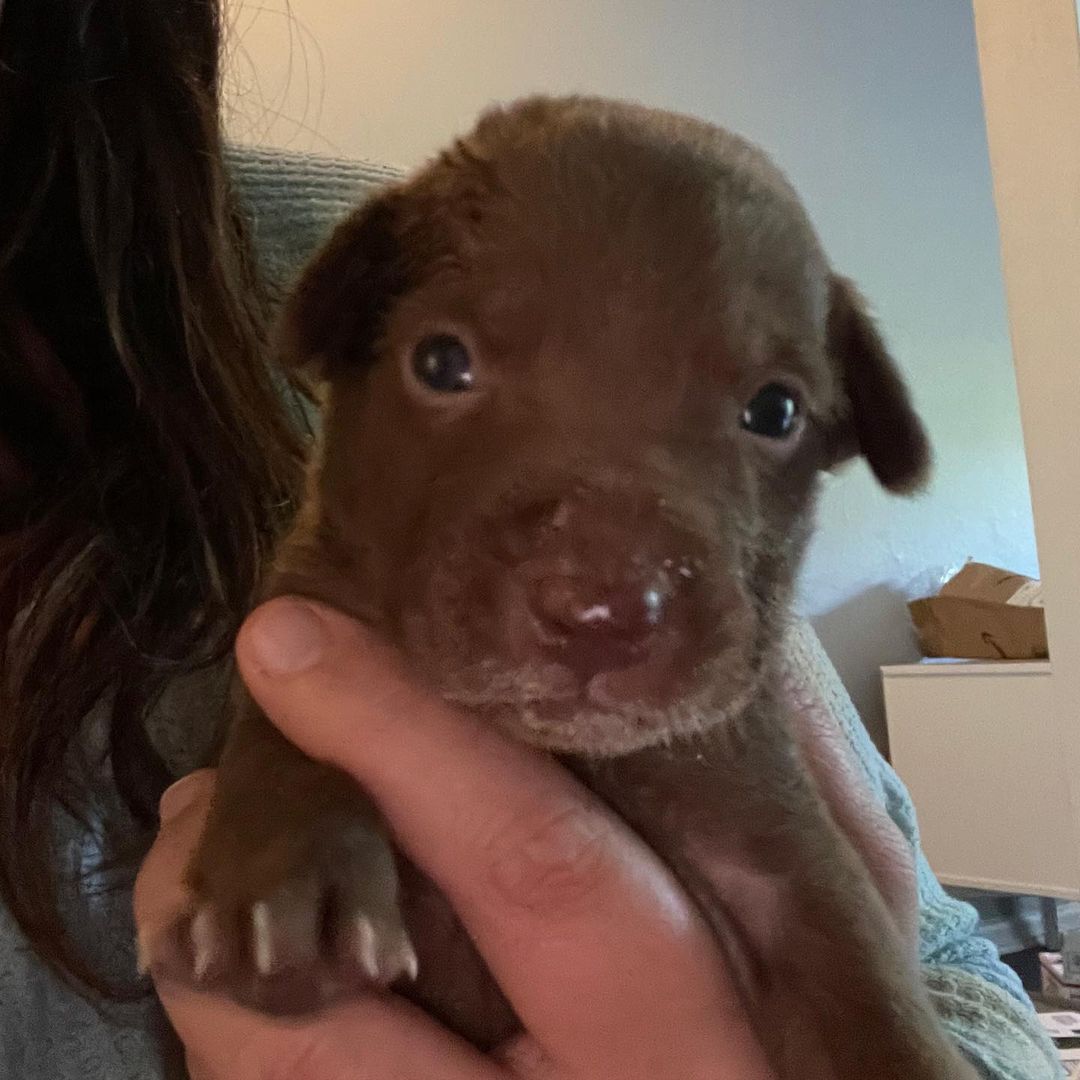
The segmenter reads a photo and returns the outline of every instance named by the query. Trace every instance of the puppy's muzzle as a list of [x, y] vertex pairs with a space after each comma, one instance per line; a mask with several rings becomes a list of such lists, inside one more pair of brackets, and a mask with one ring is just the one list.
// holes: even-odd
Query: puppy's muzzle
[[499, 570], [493, 586], [494, 620], [504, 659], [512, 664], [540, 669], [554, 665], [572, 677], [575, 690], [598, 705], [666, 698], [688, 667], [702, 640], [696, 631], [710, 606], [703, 577], [707, 557], [701, 541], [669, 515], [663, 499], [653, 494], [603, 491], [580, 487], [566, 494], [522, 504], [489, 523], [487, 539]]

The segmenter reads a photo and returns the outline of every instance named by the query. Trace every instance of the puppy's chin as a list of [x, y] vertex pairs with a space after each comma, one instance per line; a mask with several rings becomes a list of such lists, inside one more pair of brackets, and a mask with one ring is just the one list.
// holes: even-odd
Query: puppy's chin
[[556, 664], [508, 670], [491, 661], [434, 681], [441, 697], [485, 720], [519, 741], [551, 752], [584, 757], [615, 757], [694, 736], [742, 712], [751, 700], [759, 677], [742, 656], [716, 657], [685, 678], [682, 685], [665, 701], [632, 698], [634, 680], [646, 674], [630, 669], [595, 677], [582, 688], [572, 673]]

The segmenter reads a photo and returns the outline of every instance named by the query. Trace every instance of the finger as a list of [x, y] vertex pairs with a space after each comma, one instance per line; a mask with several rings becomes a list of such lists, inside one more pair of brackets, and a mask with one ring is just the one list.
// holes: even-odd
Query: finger
[[420, 1012], [398, 999], [372, 996], [333, 1008], [304, 1023], [271, 1018], [247, 1010], [229, 1000], [165, 982], [158, 985], [159, 997], [195, 1068], [191, 1074], [201, 1080], [384, 1080], [399, 1077], [422, 1077], [429, 1080], [509, 1080], [509, 1075], [465, 1043], [441, 1029]]
[[216, 775], [215, 770], [206, 769], [190, 774], [167, 791], [161, 801], [162, 827], [136, 878], [133, 899], [141, 969], [146, 967], [147, 959], [157, 951], [156, 945], [191, 901], [182, 878], [193, 850], [202, 832], [211, 801]]
[[221, 1078], [215, 1076], [214, 1072], [206, 1062], [189, 1052], [185, 1054], [185, 1063], [188, 1080], [221, 1080]]
[[796, 734], [803, 759], [810, 770], [835, 822], [856, 849], [889, 909], [909, 950], [917, 954], [919, 936], [917, 886], [912, 852], [909, 843], [870, 789], [854, 762], [848, 740], [827, 706], [806, 688], [789, 681], [787, 689], [793, 712]]
[[666, 1077], [692, 1075], [696, 1064], [686, 1057], [707, 1050], [714, 1073], [736, 1077], [765, 1075], [761, 1055], [711, 939], [663, 865], [638, 839], [550, 759], [517, 744], [413, 687], [396, 655], [343, 615], [313, 605], [279, 598], [258, 609], [242, 630], [236, 651], [245, 681], [269, 717], [306, 752], [349, 771], [380, 802], [404, 848], [444, 889], [527, 1028], [554, 1057], [589, 1076], [602, 1066], [605, 1075]]
[[562, 1080], [567, 1075], [530, 1035], [522, 1035], [509, 1040], [495, 1051], [495, 1059], [520, 1080]]

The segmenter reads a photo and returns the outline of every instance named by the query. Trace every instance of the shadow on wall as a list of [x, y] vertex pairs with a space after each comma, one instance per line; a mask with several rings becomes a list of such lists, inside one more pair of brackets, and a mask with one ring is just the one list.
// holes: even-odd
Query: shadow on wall
[[878, 585], [859, 594], [830, 611], [814, 616], [809, 620], [834, 664], [875, 744], [883, 754], [888, 755], [888, 743], [880, 665], [916, 662], [921, 656], [907, 610], [907, 596], [885, 585]]

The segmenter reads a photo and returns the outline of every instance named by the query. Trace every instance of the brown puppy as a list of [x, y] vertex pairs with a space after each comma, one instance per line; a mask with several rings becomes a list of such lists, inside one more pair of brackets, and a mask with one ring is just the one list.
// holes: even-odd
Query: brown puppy
[[[777, 693], [776, 654], [820, 472], [860, 452], [886, 487], [906, 492], [924, 478], [927, 443], [894, 367], [851, 284], [833, 274], [792, 188], [756, 148], [701, 121], [595, 99], [534, 99], [486, 115], [472, 133], [408, 181], [380, 194], [344, 223], [306, 271], [285, 312], [285, 356], [326, 383], [323, 441], [304, 508], [269, 580], [269, 594], [302, 593], [345, 609], [393, 641], [434, 689], [518, 738], [557, 754], [666, 858], [718, 934], [753, 1016], [785, 1017], [783, 1038], [761, 1026], [779, 1076], [923, 1080], [960, 1074], [879, 894], [802, 771]], [[509, 1035], [517, 1023], [443, 899], [391, 849], [377, 811], [351, 781], [291, 748], [237, 688], [238, 706], [208, 827], [188, 877], [198, 904], [182, 933], [193, 978], [268, 1011], [302, 1011], [372, 985], [397, 985], [482, 1047]]]

